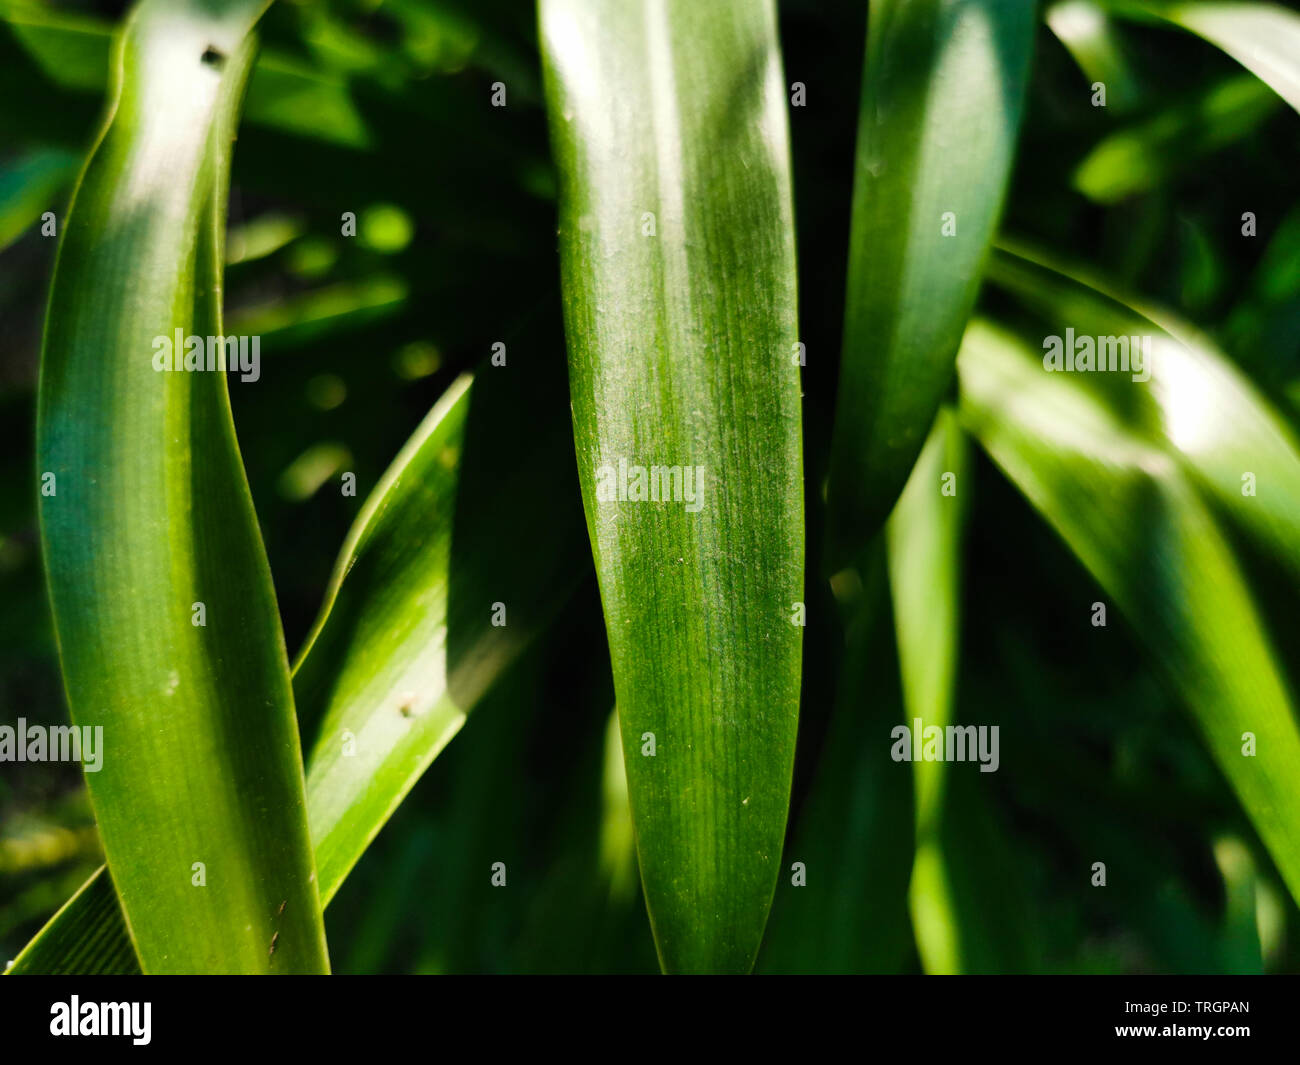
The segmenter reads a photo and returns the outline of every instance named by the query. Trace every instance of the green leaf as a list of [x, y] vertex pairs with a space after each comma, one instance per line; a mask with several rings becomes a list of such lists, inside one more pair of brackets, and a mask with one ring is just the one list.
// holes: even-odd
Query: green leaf
[[1105, 0], [1106, 6], [1117, 15], [1146, 21], [1163, 20], [1197, 35], [1221, 49], [1267, 84], [1296, 110], [1300, 112], [1300, 14], [1272, 3], [1234, 2], [1161, 2], [1157, 0]]
[[1003, 202], [1021, 118], [1036, 19], [1035, 5], [1019, 0], [977, 0], [973, 2], [872, 0], [858, 134], [843, 354], [829, 482], [831, 564], [836, 569], [882, 525], [905, 482], [950, 382], [961, 334], [976, 297], [981, 269]]
[[1300, 206], [1295, 206], [1284, 214], [1251, 272], [1246, 288], [1234, 305], [1223, 327], [1223, 344], [1237, 356], [1238, 363], [1255, 373], [1285, 382], [1296, 372], [1300, 358], [1296, 337], [1300, 334], [1295, 323], [1300, 320]]
[[1067, 326], [1080, 336], [1150, 338], [1150, 354], [1138, 376], [1150, 375], [1149, 387], [1134, 388], [1132, 356], [1129, 374], [1095, 374], [1091, 384], [1104, 389], [1128, 410], [1133, 424], [1141, 426], [1147, 438], [1177, 458], [1214, 502], [1300, 580], [1300, 444], [1290, 426], [1208, 337], [1170, 313], [1109, 291], [1104, 283], [1075, 268], [1063, 267], [1037, 251], [1007, 242], [989, 263], [988, 280], [1016, 295], [1049, 323], [1048, 334], [1064, 337]]
[[1040, 951], [1044, 936], [1030, 887], [1035, 870], [1019, 850], [1012, 829], [999, 814], [988, 780], [974, 765], [939, 766], [950, 775], [942, 796], [942, 813], [932, 822], [930, 839], [919, 841], [909, 896], [918, 949], [925, 972], [933, 974], [1021, 974], [1041, 971]]
[[[293, 682], [305, 722], [319, 722], [306, 773], [308, 808], [324, 900], [328, 901], [387, 819], [494, 682], [553, 618], [589, 569], [576, 490], [571, 483], [570, 437], [561, 392], [522, 366], [489, 369], [466, 395], [467, 381], [452, 387], [400, 453], [371, 497], [344, 545], [318, 623], [300, 655]], [[524, 455], [500, 425], [530, 425], [530, 447]]]
[[962, 539], [970, 505], [969, 446], [953, 410], [941, 408], [922, 453], [885, 528], [906, 725], [911, 731], [912, 774], [915, 784], [915, 848], [908, 897], [917, 950], [924, 971], [933, 974], [1023, 972], [1036, 970], [1033, 910], [1024, 887], [1023, 864], [998, 817], [991, 793], [992, 776], [975, 764], [977, 749], [968, 746], [965, 764], [922, 760], [916, 746], [928, 729], [990, 724], [959, 719], [956, 706], [958, 660], [961, 636]]
[[1106, 106], [1113, 111], [1122, 112], [1132, 110], [1145, 95], [1143, 82], [1129, 49], [1113, 22], [1094, 0], [1060, 0], [1047, 8], [1043, 19], [1055, 35], [1068, 50], [1090, 83], [1102, 82], [1106, 87]]
[[[447, 572], [454, 510], [444, 504], [454, 496], [468, 408], [469, 378], [463, 377], [444, 395], [400, 453], [364, 507], [340, 553], [319, 617], [300, 654], [294, 686], [304, 705], [323, 710], [307, 773], [307, 795], [324, 901], [328, 902], [349, 870], [418, 777], [464, 723], [464, 712], [448, 694], [446, 680]], [[329, 624], [331, 617], [347, 618], [349, 632]], [[407, 579], [397, 584], [386, 576], [399, 571]], [[405, 777], [399, 785], [390, 776], [396, 772]]]
[[1095, 146], [1080, 163], [1073, 178], [1076, 189], [1097, 203], [1108, 204], [1160, 187], [1173, 176], [1191, 168], [1203, 158], [1251, 134], [1282, 107], [1274, 94], [1255, 77], [1241, 73], [1198, 92], [1196, 98], [1163, 111], [1151, 118], [1111, 134]]
[[[21, 67], [57, 88], [73, 93], [104, 92], [113, 44], [113, 28], [105, 22], [17, 0], [0, 0], [0, 56], [16, 77], [13, 81], [0, 69], [0, 86], [20, 85]], [[249, 81], [242, 120], [285, 133], [358, 149], [370, 149], [372, 138], [343, 78], [320, 72], [292, 57], [272, 52], [257, 56]]]
[[635, 894], [636, 880], [635, 832], [630, 813], [626, 770], [622, 754], [621, 738], [617, 710], [610, 715], [606, 739], [602, 778], [602, 808], [599, 868], [606, 879], [611, 900], [622, 902], [629, 900]]
[[268, 54], [260, 57], [250, 76], [245, 114], [245, 121], [289, 134], [358, 149], [371, 149], [373, 139], [344, 79], [319, 72], [291, 57]]
[[[966, 442], [953, 412], [944, 408], [938, 415], [913, 472], [886, 527], [891, 591], [906, 714], [942, 728], [951, 722], [960, 625], [960, 546], [968, 495]], [[942, 763], [916, 762], [918, 823], [924, 824], [939, 801], [942, 790]]]
[[1261, 878], [1249, 849], [1241, 840], [1227, 836], [1215, 840], [1213, 847], [1215, 861], [1223, 880], [1225, 902], [1222, 935], [1227, 970], [1234, 973], [1259, 974], [1264, 970], [1257, 913], [1257, 895]]
[[80, 168], [80, 159], [73, 153], [57, 149], [35, 149], [21, 154], [11, 163], [0, 167], [0, 251], [17, 240], [74, 181]]
[[[907, 727], [913, 730], [911, 743], [920, 743], [923, 729], [951, 725], [960, 628], [960, 544], [968, 493], [966, 442], [953, 412], [942, 408], [886, 528], [890, 581]], [[961, 972], [960, 926], [955, 919], [942, 839], [948, 764], [917, 759], [912, 762], [916, 793], [916, 850], [910, 892], [910, 905], [919, 954], [926, 972]]]
[[47, 5], [26, 0], [0, 0], [0, 18], [6, 26], [6, 35], [15, 43], [5, 45], [7, 67], [18, 68], [17, 56], [20, 52], [44, 80], [62, 89], [87, 90], [102, 94], [111, 76], [113, 33], [111, 26], [103, 20], [54, 9]]
[[[1035, 346], [979, 320], [969, 327], [958, 362], [963, 422], [1012, 481], [1058, 533], [1124, 615], [1130, 629], [1195, 715], [1207, 744], [1294, 896], [1300, 896], [1300, 798], [1294, 784], [1300, 777], [1300, 735], [1285, 681], [1265, 628], [1228, 543], [1178, 461], [1166, 450], [1146, 441], [1123, 420], [1127, 404], [1089, 386], [1088, 374], [1047, 373]], [[1199, 412], [1195, 424], [1209, 423], [1208, 412]], [[1233, 420], [1229, 432], [1246, 429]], [[1144, 386], [1128, 381], [1129, 393]]]
[[[307, 809], [323, 902], [327, 906], [354, 865], [413, 786], [497, 680], [566, 602], [591, 565], [582, 537], [582, 512], [571, 478], [571, 435], [560, 378], [522, 366], [493, 370], [471, 388], [468, 377], [457, 380], [412, 435], [365, 503], [341, 551], [318, 619], [293, 668], [294, 695], [311, 752], [307, 767]], [[12, 973], [136, 971], [107, 878], [100, 874], [42, 930], [15, 961]], [[501, 424], [531, 424], [531, 447], [521, 456]], [[507, 604], [506, 625], [493, 625], [493, 603]], [[523, 516], [544, 513], [549, 520], [525, 526]]]
[[[784, 90], [773, 5], [767, 0], [642, 0], [598, 7], [579, 0], [541, 0], [540, 13], [549, 115], [561, 187], [560, 246], [578, 469], [606, 620], [643, 884], [662, 965], [668, 972], [747, 971], [752, 967], [774, 890], [787, 815], [799, 697], [801, 628], [791, 622], [803, 597], [804, 540], [793, 224]], [[656, 485], [658, 501], [636, 495], [654, 467], [677, 469], [673, 484]]]
[[[454, 385], [415, 432], [367, 501], [341, 553], [320, 617], [294, 668], [294, 690], [305, 733], [316, 737], [308, 763], [308, 816], [317, 851], [322, 899], [328, 904], [349, 871], [399, 803], [491, 686], [566, 600], [590, 563], [578, 546], [582, 515], [576, 498], [566, 499], [570, 431], [560, 396], [526, 367], [491, 374], [471, 390], [465, 378]], [[84, 913], [93, 905], [115, 915], [111, 885], [102, 875], [47, 925], [18, 958], [12, 972], [132, 972], [135, 964], [128, 950], [102, 950], [102, 941], [126, 944], [125, 936], [115, 938], [106, 918], [90, 922]], [[522, 457], [496, 429], [501, 424], [520, 424], [540, 397], [545, 400], [533, 422], [533, 447]], [[514, 515], [546, 511], [551, 519], [528, 530], [524, 551]], [[492, 604], [499, 595], [509, 604], [508, 625], [492, 625]], [[88, 931], [72, 936], [66, 926], [83, 921]]]
[[18, 956], [6, 965], [5, 974], [78, 975], [94, 974], [113, 975], [139, 974], [139, 964], [107, 867], [101, 867], [55, 914]]
[[83, 175], [64, 229], [50, 302], [42, 364], [38, 436], [44, 554], [66, 690], [74, 725], [102, 729], [102, 766], [86, 777], [107, 860], [145, 972], [325, 972], [328, 961], [303, 797], [302, 766], [284, 645], [267, 563], [235, 438], [224, 373], [155, 371], [156, 337], [221, 336], [220, 281], [230, 140], [253, 49], [250, 31], [264, 5], [258, 0], [213, 6], [181, 0], [147, 0], [134, 11], [120, 39], [109, 120]]

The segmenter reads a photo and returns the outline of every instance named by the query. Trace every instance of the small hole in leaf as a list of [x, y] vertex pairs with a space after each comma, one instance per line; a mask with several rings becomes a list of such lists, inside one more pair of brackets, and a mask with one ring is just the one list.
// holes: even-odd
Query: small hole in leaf
[[220, 51], [212, 46], [208, 46], [203, 53], [200, 60], [204, 64], [219, 70], [224, 67], [226, 56]]

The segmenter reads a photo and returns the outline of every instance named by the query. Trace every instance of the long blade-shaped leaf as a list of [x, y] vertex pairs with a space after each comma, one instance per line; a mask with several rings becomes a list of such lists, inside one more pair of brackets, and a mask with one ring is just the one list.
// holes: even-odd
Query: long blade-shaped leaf
[[[323, 901], [327, 906], [348, 873], [414, 784], [495, 682], [565, 601], [589, 567], [576, 491], [566, 478], [572, 439], [562, 395], [547, 395], [547, 381], [521, 366], [493, 372], [470, 388], [465, 378], [454, 385], [417, 429], [367, 500], [340, 554], [319, 620], [294, 666], [294, 693], [306, 736], [314, 736], [307, 767], [307, 808]], [[100, 873], [48, 923], [15, 961], [12, 973], [127, 973], [137, 970], [109, 880]], [[541, 397], [528, 453], [520, 457], [498, 426], [520, 423]], [[507, 625], [492, 625], [494, 602], [505, 603]], [[526, 524], [522, 517], [544, 512], [547, 522]]]
[[[960, 625], [960, 543], [964, 512], [967, 505], [966, 442], [953, 412], [942, 409], [886, 527], [890, 581], [907, 727], [919, 720], [922, 726], [912, 734], [912, 743], [920, 743], [924, 729], [951, 725]], [[944, 763], [916, 758], [912, 766], [916, 790], [916, 852], [909, 895], [919, 954], [927, 972], [960, 972], [960, 930], [953, 919], [942, 837], [948, 768]]]
[[251, 27], [264, 5], [260, 0], [213, 5], [181, 0], [146, 0], [131, 18], [120, 42], [110, 119], [79, 186], [66, 224], [51, 297], [42, 367], [38, 450], [41, 470], [53, 475], [40, 507], [45, 557], [69, 705], [75, 725], [103, 729], [102, 768], [86, 776], [106, 855], [145, 972], [325, 972], [328, 962], [304, 805], [302, 766], [286, 657], [270, 576], [235, 439], [224, 373], [155, 371], [156, 337], [220, 336], [221, 223], [235, 113], [252, 54]]
[[1163, 20], [1197, 35], [1220, 48], [1266, 83], [1295, 109], [1300, 112], [1300, 14], [1274, 3], [1236, 2], [1218, 2], [1214, 0], [1178, 0], [1174, 2], [1159, 0], [1104, 0], [1107, 7], [1118, 15], [1145, 20]]
[[107, 867], [101, 867], [49, 920], [16, 958], [6, 963], [5, 974], [10, 975], [126, 975], [140, 973], [139, 964]]
[[1241, 571], [1214, 519], [1172, 456], [1133, 433], [1119, 414], [1124, 404], [1107, 404], [1085, 381], [1086, 375], [1045, 372], [1038, 353], [1013, 335], [978, 321], [969, 328], [958, 362], [963, 419], [999, 466], [1049, 522], [1119, 608], [1196, 717], [1210, 749], [1295, 897], [1300, 896], [1300, 792], [1300, 735], [1284, 679]]
[[915, 852], [908, 895], [917, 949], [924, 972], [941, 974], [1032, 971], [1035, 967], [1032, 913], [1019, 877], [1006, 875], [1017, 864], [1014, 846], [1009, 844], [989, 796], [992, 778], [975, 765], [977, 739], [967, 732], [966, 765], [924, 760], [916, 744], [929, 744], [930, 728], [938, 728], [951, 739], [948, 726], [970, 727], [956, 717], [956, 682], [961, 626], [961, 539], [969, 505], [968, 446], [954, 413], [946, 407], [937, 416], [929, 438], [886, 526], [893, 610], [916, 793]]
[[775, 14], [770, 0], [640, 0], [597, 6], [581, 0], [541, 0], [540, 11], [552, 136], [561, 179], [561, 259], [578, 466], [606, 619], [643, 882], [662, 965], [668, 971], [747, 971], [753, 964], [772, 897], [787, 816], [799, 693], [801, 629], [791, 621], [801, 598], [804, 545], [793, 228], [787, 129]]
[[963, 329], [976, 297], [981, 268], [1000, 213], [1021, 118], [1035, 23], [1035, 5], [1021, 0], [872, 0], [858, 137], [843, 354], [830, 473], [831, 557], [835, 567], [853, 555], [881, 525], [901, 491], [949, 383]]
[[[371, 840], [494, 682], [557, 613], [591, 565], [582, 541], [582, 513], [571, 477], [571, 440], [560, 373], [540, 376], [519, 366], [489, 371], [465, 394], [465, 383], [453, 387], [403, 448], [361, 514], [341, 552], [317, 627], [300, 655], [293, 682], [305, 721], [318, 722], [308, 764], [307, 801], [324, 899], [328, 902]], [[502, 424], [525, 424], [530, 415], [530, 447], [525, 455], [498, 430]]]
[[[1128, 339], [1130, 374], [1097, 374], [1095, 385], [1122, 399], [1134, 412], [1130, 420], [1147, 427], [1147, 437], [1176, 456], [1217, 503], [1300, 579], [1300, 444], [1291, 428], [1212, 341], [1172, 314], [1113, 294], [1079, 271], [1065, 272], [1032, 250], [1000, 247], [988, 266], [989, 281], [1013, 292], [1049, 324], [1048, 333], [1064, 338], [1068, 327], [1080, 336]], [[1139, 368], [1133, 353], [1135, 338], [1151, 348]], [[1132, 377], [1150, 376], [1149, 385], [1133, 386]]]
[[1049, 6], [1044, 13], [1044, 21], [1068, 50], [1085, 75], [1094, 83], [1101, 82], [1106, 86], [1108, 108], [1117, 112], [1130, 111], [1143, 96], [1142, 78], [1122, 38], [1109, 18], [1098, 6], [1096, 0], [1059, 0]]

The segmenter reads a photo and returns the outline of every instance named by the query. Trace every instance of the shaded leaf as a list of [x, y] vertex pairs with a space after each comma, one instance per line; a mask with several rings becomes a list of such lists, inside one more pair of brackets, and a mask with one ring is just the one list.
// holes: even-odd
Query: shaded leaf
[[977, 0], [973, 2], [874, 0], [870, 6], [866, 65], [859, 120], [843, 351], [828, 494], [832, 570], [854, 555], [881, 525], [898, 497], [952, 377], [952, 367], [964, 326], [975, 300], [982, 266], [1002, 206], [1021, 119], [1036, 17], [1035, 6], [1020, 0]]
[[1106, 106], [1117, 112], [1128, 111], [1135, 107], [1145, 93], [1138, 67], [1113, 22], [1094, 0], [1060, 0], [1047, 8], [1044, 15], [1045, 22], [1066, 48], [1092, 84], [1102, 83], [1106, 90]]
[[[762, 973], [891, 973], [915, 970], [908, 892], [914, 849], [914, 788], [909, 768], [890, 759], [891, 730], [904, 722], [898, 662], [892, 630], [883, 536], [875, 538], [852, 567], [836, 575], [835, 584], [847, 622], [832, 719], [820, 750], [809, 792], [793, 823], [758, 969]], [[795, 862], [802, 864], [804, 886], [794, 885]]]
[[1163, 20], [1202, 37], [1231, 56], [1263, 81], [1296, 110], [1300, 112], [1300, 14], [1276, 4], [1245, 2], [1202, 2], [1164, 2], [1158, 0], [1103, 0], [1118, 15], [1148, 20]]
[[1281, 106], [1272, 92], [1251, 75], [1237, 75], [1201, 91], [1195, 99], [1170, 108], [1146, 120], [1107, 136], [1081, 161], [1074, 175], [1074, 186], [1092, 200], [1106, 205], [1159, 187], [1210, 154], [1238, 141], [1263, 125]]
[[[294, 666], [294, 694], [310, 753], [307, 764], [307, 809], [324, 905], [331, 901], [344, 879], [408, 792], [492, 686], [565, 602], [589, 568], [589, 557], [581, 540], [582, 513], [569, 474], [569, 428], [558, 376], [520, 365], [470, 386], [468, 377], [457, 381], [417, 429], [368, 498], [340, 554], [319, 618]], [[108, 878], [100, 874], [46, 926], [15, 961], [14, 974], [53, 972], [111, 973], [136, 971]], [[540, 398], [530, 451], [521, 457], [498, 426], [522, 423]], [[508, 604], [507, 625], [491, 624], [495, 601]], [[518, 516], [546, 512], [548, 521], [527, 526]]]
[[1300, 898], [1300, 802], [1294, 784], [1300, 769], [1300, 736], [1282, 672], [1236, 560], [1211, 515], [1173, 456], [1129, 430], [1117, 408], [1083, 383], [1085, 375], [1046, 372], [1034, 349], [1012, 334], [980, 320], [969, 327], [958, 362], [963, 421], [1005, 473], [1064, 540], [1128, 621], [1130, 628], [1195, 715], [1205, 741], [1293, 893]]
[[[1064, 338], [1068, 327], [1078, 336], [1130, 338], [1130, 373], [1082, 374], [1086, 385], [1106, 390], [1150, 440], [1177, 457], [1223, 510], [1252, 535], [1300, 580], [1300, 443], [1291, 427], [1209, 338], [1168, 312], [1110, 292], [1103, 283], [1076, 268], [1060, 268], [1038, 251], [1009, 243], [989, 262], [989, 281], [1016, 294], [1049, 323], [1049, 333]], [[1150, 352], [1139, 369], [1131, 352], [1134, 338], [1149, 338]], [[1149, 373], [1149, 387], [1136, 380]], [[1113, 349], [1106, 348], [1108, 365]]]

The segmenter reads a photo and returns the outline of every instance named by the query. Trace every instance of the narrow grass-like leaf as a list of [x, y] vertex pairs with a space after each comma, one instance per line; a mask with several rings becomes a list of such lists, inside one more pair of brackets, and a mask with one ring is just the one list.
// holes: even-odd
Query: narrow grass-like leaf
[[1295, 109], [1300, 112], [1300, 14], [1273, 3], [1201, 1], [1167, 2], [1160, 0], [1105, 0], [1106, 6], [1117, 15], [1145, 20], [1163, 20], [1197, 35], [1221, 49], [1266, 83]]
[[[903, 686], [904, 703], [908, 716], [942, 727], [950, 724], [960, 625], [960, 542], [968, 496], [966, 442], [952, 411], [942, 409], [886, 528], [891, 591]], [[941, 799], [943, 766], [939, 763], [917, 762], [917, 822], [923, 827]]]
[[[1032, 913], [1016, 870], [1017, 855], [996, 815], [990, 795], [992, 777], [974, 763], [994, 748], [981, 748], [973, 731], [949, 732], [949, 727], [970, 728], [957, 718], [956, 695], [961, 629], [962, 538], [970, 504], [969, 445], [952, 409], [942, 407], [909, 480], [886, 525], [890, 586], [915, 790], [915, 849], [908, 898], [917, 951], [924, 971], [933, 974], [1024, 972], [1036, 968]], [[917, 744], [929, 744], [930, 728], [942, 729], [943, 750], [952, 758], [951, 742], [964, 745], [961, 763], [925, 760]]]
[[[370, 841], [488, 690], [560, 608], [589, 569], [577, 493], [563, 473], [570, 461], [571, 436], [561, 388], [548, 397], [547, 381], [521, 364], [470, 387], [467, 377], [456, 382], [415, 432], [368, 498], [341, 552], [321, 612], [293, 670], [294, 697], [311, 751], [307, 765], [307, 808], [323, 903], [327, 905]], [[132, 973], [136, 968], [109, 880], [101, 872], [42, 929], [15, 961], [12, 973]], [[520, 423], [540, 396], [551, 399], [533, 419], [532, 447], [520, 456], [496, 427]], [[492, 625], [493, 603], [506, 603], [508, 625]], [[549, 520], [525, 526], [521, 516], [545, 512]]]
[[1094, 0], [1060, 0], [1048, 7], [1044, 15], [1045, 22], [1069, 52], [1091, 83], [1103, 83], [1106, 89], [1106, 106], [1117, 113], [1131, 110], [1143, 96], [1143, 84], [1138, 69], [1113, 22]]
[[145, 972], [323, 972], [329, 967], [303, 798], [302, 766], [284, 645], [266, 559], [237, 447], [223, 372], [157, 372], [155, 338], [221, 336], [220, 267], [229, 147], [262, 0], [209, 5], [183, 0], [145, 0], [128, 21], [117, 52], [110, 118], [78, 187], [64, 230], [49, 309], [42, 365], [38, 450], [43, 482], [41, 517], [45, 559], [66, 689], [74, 725], [102, 729], [102, 766], [86, 776], [108, 863]]
[[[966, 442], [953, 412], [942, 408], [886, 528], [890, 581], [907, 723], [913, 744], [920, 743], [926, 729], [951, 725], [960, 628], [960, 545], [967, 499]], [[959, 925], [953, 917], [941, 835], [948, 764], [914, 757], [913, 768], [916, 791], [916, 851], [909, 897], [918, 950], [927, 972], [960, 972]]]
[[[1068, 327], [1078, 336], [1128, 339], [1130, 372], [1094, 374], [1091, 383], [1130, 411], [1130, 422], [1142, 428], [1148, 439], [1177, 457], [1218, 505], [1300, 580], [1300, 444], [1290, 426], [1210, 339], [1172, 314], [1109, 291], [1101, 282], [1078, 269], [1063, 267], [1034, 250], [1009, 243], [998, 250], [988, 266], [989, 281], [1017, 295], [1047, 323], [1045, 334], [1065, 337]], [[1135, 338], [1151, 347], [1139, 369], [1131, 351]], [[1149, 384], [1131, 379], [1150, 374]], [[1106, 347], [1108, 363], [1116, 349]]]
[[602, 780], [602, 813], [600, 843], [600, 869], [608, 881], [610, 898], [625, 901], [634, 895], [636, 882], [635, 831], [631, 820], [626, 771], [622, 754], [621, 735], [616, 711], [611, 714], [607, 731]]
[[1002, 207], [1021, 118], [1036, 19], [1035, 5], [1020, 0], [920, 1], [872, 0], [858, 134], [843, 354], [829, 483], [831, 561], [834, 569], [853, 556], [884, 521], [902, 489], [952, 377], [954, 358], [978, 289], [981, 268]]
[[918, 850], [909, 892], [918, 949], [924, 971], [934, 974], [1033, 974], [1041, 969], [1040, 950], [1044, 936], [1030, 889], [1030, 865], [1019, 852], [1009, 826], [999, 815], [987, 777], [975, 765], [951, 765], [942, 797], [942, 812], [930, 826], [933, 834]]
[[643, 883], [662, 965], [666, 971], [748, 971], [754, 962], [774, 889], [788, 808], [799, 694], [804, 543], [793, 225], [785, 99], [771, 0], [636, 0], [596, 6], [582, 0], [541, 0], [540, 17], [552, 138], [561, 181], [561, 260], [578, 468], [606, 619]]
[[1222, 933], [1226, 967], [1229, 972], [1255, 975], [1263, 971], [1260, 930], [1257, 919], [1257, 894], [1260, 878], [1250, 851], [1241, 840], [1230, 836], [1217, 839], [1213, 846], [1214, 859], [1223, 880], [1225, 902]]
[[1227, 778], [1294, 896], [1300, 898], [1300, 799], [1294, 783], [1300, 778], [1300, 736], [1282, 672], [1240, 569], [1214, 519], [1174, 457], [1130, 430], [1123, 418], [1124, 404], [1109, 403], [1086, 383], [1086, 375], [1045, 372], [1037, 351], [1014, 335], [981, 321], [969, 327], [958, 362], [963, 420], [1000, 467], [1058, 533], [1109, 596], [1196, 717], [1209, 750]]
[[[454, 383], [409, 440], [363, 509], [339, 555], [321, 613], [303, 649], [295, 676], [295, 692], [304, 707], [325, 708], [307, 772], [308, 803], [324, 901], [328, 902], [353, 863], [409, 789], [385, 780], [398, 746], [405, 748], [412, 783], [462, 725], [465, 713], [446, 694], [447, 561], [450, 550], [454, 492], [469, 405], [469, 377]], [[348, 618], [347, 632], [328, 625], [331, 616]], [[402, 573], [404, 581], [375, 580], [384, 571]], [[370, 834], [358, 846], [353, 834], [363, 824]], [[345, 581], [360, 561], [357, 578]], [[341, 595], [348, 603], [335, 615]], [[322, 653], [310, 653], [319, 641]]]
[[16, 958], [7, 962], [4, 971], [10, 975], [123, 975], [140, 973], [139, 964], [107, 867], [101, 867], [86, 882], [52, 917]]

